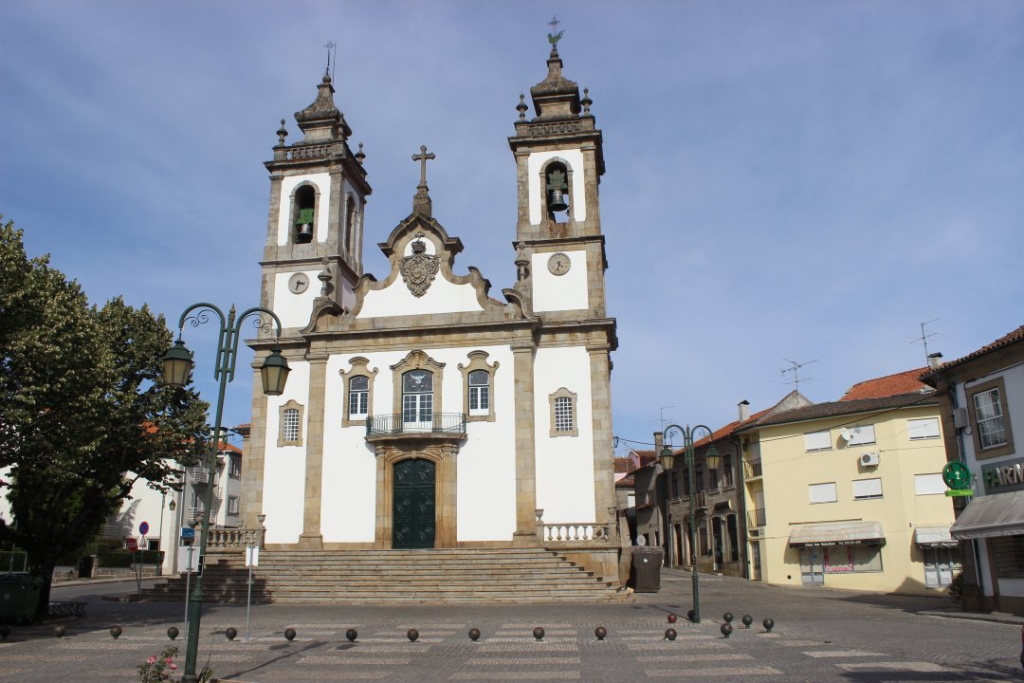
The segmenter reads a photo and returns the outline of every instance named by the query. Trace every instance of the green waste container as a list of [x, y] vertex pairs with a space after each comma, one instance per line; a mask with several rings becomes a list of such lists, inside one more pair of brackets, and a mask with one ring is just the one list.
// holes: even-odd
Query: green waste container
[[631, 572], [632, 583], [635, 593], [649, 593], [660, 592], [660, 572], [664, 557], [662, 548], [640, 546], [633, 548], [633, 554]]
[[32, 577], [28, 574], [18, 573], [0, 574], [0, 621], [21, 623], [31, 621], [35, 614], [42, 583], [39, 579]]

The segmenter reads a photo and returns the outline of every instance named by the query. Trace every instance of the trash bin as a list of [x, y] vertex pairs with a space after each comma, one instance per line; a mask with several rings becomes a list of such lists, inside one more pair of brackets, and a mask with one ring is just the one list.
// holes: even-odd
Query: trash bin
[[659, 547], [647, 547], [642, 546], [633, 548], [632, 575], [634, 592], [649, 593], [659, 592], [660, 588], [660, 572], [663, 561], [663, 549]]
[[12, 621], [18, 623], [31, 621], [35, 614], [41, 587], [41, 581], [32, 577], [28, 574], [12, 573], [0, 575], [0, 621], [7, 622]]

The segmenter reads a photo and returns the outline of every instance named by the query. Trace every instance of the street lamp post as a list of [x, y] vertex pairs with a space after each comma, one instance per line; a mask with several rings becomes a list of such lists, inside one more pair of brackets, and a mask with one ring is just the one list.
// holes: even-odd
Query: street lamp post
[[[280, 337], [282, 326], [279, 318], [270, 310], [260, 307], [249, 308], [238, 317], [233, 305], [226, 319], [220, 308], [208, 303], [197, 303], [186, 309], [179, 319], [177, 342], [164, 356], [164, 380], [169, 386], [182, 387], [187, 384], [193, 367], [192, 354], [184, 345], [181, 335], [187, 320], [195, 327], [209, 321], [211, 311], [219, 317], [220, 328], [214, 376], [219, 382], [219, 391], [215, 411], [215, 421], [210, 451], [204, 457], [204, 466], [212, 471], [217, 455], [221, 431], [224, 401], [227, 384], [233, 380], [242, 323], [248, 316], [266, 314], [276, 323], [276, 338]], [[197, 683], [196, 666], [202, 603], [202, 575], [197, 574], [188, 605], [186, 661], [182, 683]], [[290, 367], [278, 348], [274, 348], [260, 368], [264, 394], [274, 396], [282, 394]], [[212, 483], [208, 483], [204, 492], [199, 557], [205, 557], [208, 540], [213, 493]], [[271, 324], [258, 317], [256, 322], [264, 331], [270, 331]]]
[[[664, 432], [666, 440], [670, 431], [675, 430], [682, 435], [684, 442], [685, 461], [688, 469], [688, 477], [690, 493], [689, 500], [690, 534], [690, 546], [692, 565], [691, 571], [692, 575], [693, 623], [700, 623], [699, 583], [697, 567], [696, 516], [695, 455], [694, 442], [694, 437], [698, 429], [704, 429], [709, 437], [713, 434], [712, 430], [704, 425], [682, 427], [678, 425], [673, 424], [665, 427]], [[671, 468], [674, 463], [674, 455], [671, 445], [666, 444], [661, 451], [659, 459], [664, 467]], [[718, 455], [712, 441], [706, 454], [709, 469], [717, 469], [718, 461]]]
[[671, 448], [664, 448], [659, 455], [659, 461], [663, 471], [662, 480], [662, 487], [666, 521], [666, 541], [665, 545], [666, 555], [664, 565], [668, 568], [672, 568], [673, 537], [673, 531], [671, 519], [671, 502], [670, 498], [671, 490], [671, 475], [675, 458]]

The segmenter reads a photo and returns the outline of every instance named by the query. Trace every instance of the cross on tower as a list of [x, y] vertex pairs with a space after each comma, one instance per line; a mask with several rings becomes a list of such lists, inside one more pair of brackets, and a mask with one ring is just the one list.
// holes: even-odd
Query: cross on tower
[[425, 145], [421, 145], [420, 150], [420, 154], [416, 154], [412, 155], [412, 160], [421, 162], [421, 179], [418, 188], [427, 188], [426, 177], [426, 161], [435, 159], [435, 153], [427, 153], [427, 148]]

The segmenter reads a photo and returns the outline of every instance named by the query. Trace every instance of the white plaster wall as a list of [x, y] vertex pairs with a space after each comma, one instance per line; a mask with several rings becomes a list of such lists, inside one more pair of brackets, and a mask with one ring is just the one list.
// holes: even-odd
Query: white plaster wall
[[461, 285], [453, 283], [445, 279], [442, 272], [438, 272], [436, 277], [422, 297], [415, 297], [399, 274], [391, 285], [381, 290], [371, 290], [366, 292], [358, 318], [366, 318], [411, 315], [427, 315], [484, 310], [477, 299], [476, 291], [470, 283]]
[[278, 245], [283, 246], [288, 244], [292, 201], [290, 197], [298, 184], [307, 181], [316, 186], [319, 196], [318, 207], [316, 217], [315, 238], [316, 242], [326, 242], [328, 232], [328, 217], [330, 213], [330, 176], [327, 172], [316, 174], [288, 176], [282, 179], [279, 215], [278, 238]]
[[565, 161], [568, 168], [572, 170], [573, 177], [570, 210], [575, 220], [581, 222], [586, 220], [585, 194], [583, 154], [577, 147], [565, 149], [534, 153], [529, 156], [528, 161], [529, 202], [530, 220], [532, 225], [539, 225], [542, 216], [543, 194], [546, 190], [542, 185], [540, 174], [541, 169], [549, 160], [556, 158]]
[[[595, 522], [594, 466], [592, 424], [592, 404], [589, 354], [583, 346], [562, 348], [542, 348], [537, 351], [534, 374], [535, 402], [536, 464], [537, 507], [544, 509], [544, 522]], [[578, 436], [551, 437], [550, 395], [563, 387], [576, 394]]]
[[291, 399], [306, 407], [302, 436], [304, 445], [308, 436], [306, 422], [309, 418], [309, 362], [289, 360], [291, 371], [288, 377], [285, 394], [277, 397], [267, 397], [267, 431], [265, 435], [265, 452], [262, 513], [266, 515], [267, 543], [296, 543], [302, 531], [305, 471], [306, 463], [305, 446], [278, 447], [280, 407]]
[[587, 309], [589, 305], [586, 258], [586, 253], [582, 250], [561, 252], [569, 257], [571, 264], [569, 271], [559, 276], [552, 274], [548, 267], [548, 261], [555, 252], [533, 253], [531, 260], [531, 272], [533, 283], [533, 308], [535, 312]]
[[[1004, 419], [1009, 421], [1015, 443], [1024, 438], [1024, 410], [1019, 409], [1024, 405], [1024, 364], [1018, 364], [990, 374], [976, 378], [967, 384], [959, 383], [956, 387], [958, 405], [970, 411], [967, 391], [973, 387], [999, 378], [1003, 379], [1006, 394], [1003, 399]], [[968, 432], [963, 439], [964, 449], [967, 456], [967, 464], [970, 470], [979, 476], [977, 491], [980, 495], [984, 495], [984, 488], [980, 480], [981, 467], [976, 456], [973, 437]], [[1019, 456], [1012, 453], [1004, 458], [991, 458], [980, 460], [984, 465]]]
[[[273, 310], [280, 318], [284, 328], [305, 328], [309, 323], [314, 300], [319, 294], [321, 283], [317, 278], [320, 270], [276, 273], [274, 287]], [[308, 278], [309, 284], [306, 290], [298, 295], [289, 290], [289, 281], [296, 272], [303, 272]]]

